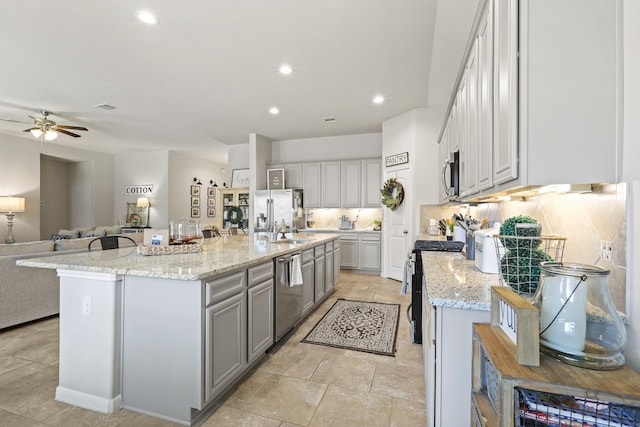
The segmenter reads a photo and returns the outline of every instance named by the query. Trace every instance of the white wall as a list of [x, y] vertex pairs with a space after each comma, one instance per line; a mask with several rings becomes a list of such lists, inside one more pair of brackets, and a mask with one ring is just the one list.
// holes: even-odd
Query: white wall
[[431, 109], [421, 109], [417, 112], [415, 157], [416, 161], [415, 166], [416, 206], [423, 204], [434, 204], [439, 203], [439, 189], [438, 185], [441, 181], [441, 166], [438, 159], [439, 149], [438, 142], [438, 138], [444, 117], [444, 115]]
[[[0, 195], [12, 194], [26, 198], [25, 212], [15, 216], [14, 223], [14, 234], [17, 242], [40, 240], [40, 157], [41, 149], [40, 142], [27, 138], [0, 135], [0, 152], [4, 154], [0, 158]], [[92, 184], [93, 224], [113, 224], [113, 155], [97, 153], [66, 147], [50, 142], [47, 147], [47, 154], [51, 156], [66, 159], [77, 162], [92, 162], [94, 166]], [[6, 218], [0, 217], [0, 241], [4, 241], [6, 234]]]
[[274, 141], [272, 147], [272, 154], [271, 158], [272, 162], [296, 162], [330, 160], [340, 160], [370, 158], [380, 158], [382, 150], [382, 133], [369, 133], [367, 134], [345, 135], [340, 136]]
[[93, 195], [95, 180], [94, 172], [95, 162], [76, 162], [70, 163], [68, 170], [69, 174], [69, 215], [70, 223], [75, 227], [86, 227], [100, 225], [110, 225], [111, 221], [105, 224], [97, 224], [94, 222], [95, 214], [95, 199]]
[[69, 196], [70, 188], [68, 174], [70, 162], [64, 161], [51, 157], [45, 155], [41, 155], [40, 174], [41, 215], [40, 216], [40, 240], [48, 239], [51, 234], [56, 233], [61, 229], [70, 229], [69, 200]]
[[235, 169], [250, 169], [250, 148], [248, 143], [244, 144], [230, 145], [228, 147], [228, 164], [226, 170], [226, 177], [224, 181], [227, 185], [227, 187], [231, 188], [232, 171]]
[[209, 181], [214, 181], [220, 189], [223, 183], [226, 179], [226, 175], [221, 172], [227, 165], [206, 160], [196, 157], [190, 153], [186, 153], [171, 151], [169, 154], [168, 175], [169, 179], [168, 202], [168, 218], [164, 223], [154, 222], [155, 226], [164, 228], [168, 226], [168, 222], [180, 220], [182, 217], [190, 218], [191, 197], [190, 190], [194, 177], [199, 178], [202, 184], [201, 189], [201, 212], [200, 221], [206, 224], [213, 221], [207, 217], [206, 213], [207, 193], [206, 189], [212, 185]]
[[637, 162], [640, 157], [640, 124], [637, 119], [640, 115], [640, 54], [640, 28], [637, 24], [640, 20], [640, 3], [636, 0], [625, 0], [623, 4], [624, 46], [624, 89], [623, 174], [623, 181], [629, 182], [627, 225], [627, 231], [628, 251], [627, 256], [629, 268], [627, 275], [628, 293], [628, 311], [630, 323], [628, 330], [628, 342], [624, 352], [628, 365], [640, 373], [640, 171]]

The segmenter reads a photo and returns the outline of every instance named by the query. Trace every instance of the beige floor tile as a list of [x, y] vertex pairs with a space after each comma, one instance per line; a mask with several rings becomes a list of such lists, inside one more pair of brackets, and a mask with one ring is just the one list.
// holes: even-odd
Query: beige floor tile
[[47, 427], [45, 424], [11, 413], [0, 409], [0, 427]]
[[226, 406], [222, 406], [202, 424], [202, 427], [278, 427], [281, 425], [281, 421], [260, 416], [245, 412]]
[[56, 339], [55, 341], [43, 343], [42, 345], [37, 345], [31, 346], [19, 352], [15, 353], [15, 357], [26, 360], [49, 365], [57, 363], [59, 358], [59, 341]]
[[0, 358], [0, 376], [5, 373], [17, 369], [24, 367], [30, 363], [29, 361], [11, 356], [4, 356]]
[[346, 426], [351, 426], [384, 427], [389, 425], [390, 414], [391, 410], [391, 397], [333, 386], [329, 386], [327, 391], [308, 427]]
[[311, 380], [320, 383], [339, 386], [348, 389], [367, 391], [370, 390], [376, 366], [375, 362], [335, 355], [329, 355], [324, 358], [311, 378]]
[[270, 418], [306, 426], [310, 421], [326, 390], [327, 385], [285, 376], [273, 375], [271, 379], [264, 384], [254, 396], [248, 407], [248, 412]]
[[409, 400], [393, 398], [392, 401], [391, 417], [389, 427], [409, 427], [426, 426], [427, 424], [425, 404], [420, 402], [410, 401]]
[[374, 376], [371, 392], [420, 402], [424, 402], [425, 397], [423, 369], [409, 366], [395, 365], [379, 363], [376, 368], [376, 372]]
[[262, 371], [282, 375], [303, 379], [310, 379], [327, 353], [318, 349], [308, 349], [293, 345], [283, 347], [276, 352], [270, 355], [260, 368]]

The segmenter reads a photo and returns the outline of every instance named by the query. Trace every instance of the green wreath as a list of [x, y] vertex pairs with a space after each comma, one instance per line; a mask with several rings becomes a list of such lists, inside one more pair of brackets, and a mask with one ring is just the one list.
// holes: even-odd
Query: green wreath
[[395, 179], [397, 178], [389, 178], [385, 183], [382, 189], [380, 190], [382, 195], [382, 202], [384, 205], [392, 210], [394, 210], [403, 203], [404, 195], [404, 190], [402, 184]]
[[228, 208], [227, 213], [227, 221], [235, 225], [240, 223], [243, 219], [243, 213], [240, 207], [236, 206], [232, 206]]

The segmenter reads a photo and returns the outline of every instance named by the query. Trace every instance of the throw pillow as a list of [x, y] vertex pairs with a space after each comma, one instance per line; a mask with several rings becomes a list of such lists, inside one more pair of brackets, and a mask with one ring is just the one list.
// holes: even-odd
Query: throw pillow
[[60, 229], [58, 233], [56, 234], [61, 235], [69, 236], [70, 239], [74, 239], [79, 237], [80, 234], [78, 230], [77, 229], [69, 230], [64, 229]]

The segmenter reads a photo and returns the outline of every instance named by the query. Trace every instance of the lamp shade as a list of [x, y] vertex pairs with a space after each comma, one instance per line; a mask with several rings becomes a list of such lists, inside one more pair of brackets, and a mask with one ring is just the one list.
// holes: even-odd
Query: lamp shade
[[6, 212], [10, 213], [23, 212], [25, 211], [25, 198], [21, 197], [4, 196], [0, 196], [0, 212]]
[[139, 207], [149, 207], [150, 205], [149, 199], [145, 197], [141, 197], [137, 198], [136, 206]]

